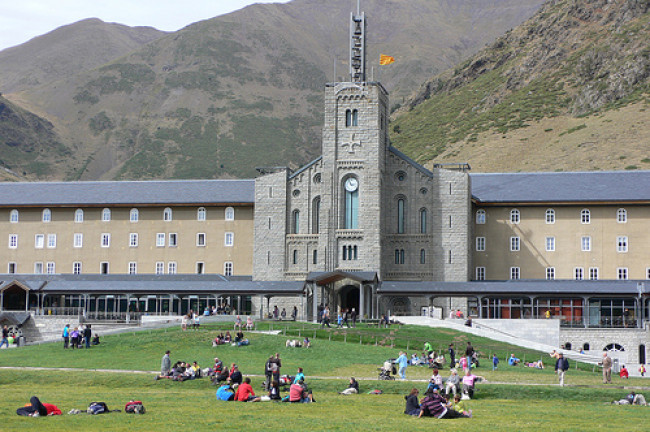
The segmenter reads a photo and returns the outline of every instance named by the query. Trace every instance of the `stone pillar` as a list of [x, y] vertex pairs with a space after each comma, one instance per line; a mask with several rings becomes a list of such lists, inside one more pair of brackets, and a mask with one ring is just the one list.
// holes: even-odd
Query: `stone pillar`
[[364, 319], [363, 318], [363, 316], [365, 312], [365, 293], [366, 287], [363, 283], [361, 284], [360, 285], [360, 296], [359, 303], [358, 318]]
[[317, 322], [318, 320], [318, 287], [313, 282], [312, 285], [312, 302], [313, 306], [312, 313], [312, 321]]

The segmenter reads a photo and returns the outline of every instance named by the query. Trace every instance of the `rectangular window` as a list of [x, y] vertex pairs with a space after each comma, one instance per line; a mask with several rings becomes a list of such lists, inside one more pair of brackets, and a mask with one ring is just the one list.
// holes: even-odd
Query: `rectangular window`
[[10, 234], [9, 236], [8, 247], [13, 249], [17, 248], [18, 242], [18, 235], [16, 234]]
[[197, 237], [196, 245], [202, 247], [206, 246], [206, 234], [204, 233], [199, 233], [198, 232]]
[[56, 248], [56, 234], [48, 234], [47, 239], [47, 248], [53, 249], [51, 248]]
[[157, 233], [156, 238], [156, 246], [159, 247], [164, 247], [165, 245], [165, 238], [166, 234], [164, 233]]
[[518, 237], [510, 237], [510, 251], [519, 251], [520, 249], [520, 238]]
[[598, 280], [599, 276], [599, 271], [597, 267], [590, 267], [589, 270], [589, 280]]
[[584, 269], [581, 267], [576, 267], [574, 270], [574, 279], [577, 280], [583, 280], [584, 278]]
[[129, 238], [129, 246], [132, 247], [137, 247], [138, 245], [138, 233], [130, 233]]
[[617, 279], [620, 280], [628, 280], [628, 268], [617, 268]]
[[224, 265], [224, 276], [232, 276], [233, 274], [233, 263], [231, 262], [225, 262]]
[[617, 239], [617, 252], [622, 253], [626, 253], [628, 250], [628, 237], [626, 236], [618, 236]]
[[476, 251], [485, 251], [485, 250], [486, 244], [485, 246], [486, 241], [485, 237], [476, 237]]
[[157, 275], [164, 274], [164, 262], [156, 262], [155, 270], [155, 274]]
[[73, 274], [77, 275], [82, 273], [82, 263], [80, 262], [74, 262], [73, 265]]
[[650, 280], [650, 268], [646, 268], [646, 280]]
[[317, 264], [318, 255], [318, 251], [317, 250], [313, 250], [313, 257], [312, 262], [313, 264]]
[[13, 274], [17, 273], [17, 263], [13, 262], [9, 262], [11, 263], [8, 263], [8, 274]]
[[73, 243], [73, 247], [77, 248], [81, 248], [83, 244], [83, 234], [81, 233], [75, 233], [74, 236]]
[[169, 247], [176, 247], [177, 245], [177, 241], [178, 235], [175, 233], [170, 233], [169, 236]]
[[35, 248], [40, 249], [44, 247], [44, 235], [42, 234], [38, 234], [36, 235], [35, 236]]
[[581, 250], [584, 251], [591, 251], [591, 237], [589, 236], [583, 236], [581, 239]]
[[225, 246], [232, 247], [234, 244], [234, 233], [230, 232], [226, 232], [225, 235], [224, 244]]
[[546, 237], [546, 251], [555, 251], [555, 237]]
[[513, 280], [519, 280], [520, 278], [520, 268], [518, 267], [511, 267], [510, 270], [510, 279]]
[[197, 262], [196, 265], [196, 274], [204, 274], [205, 266], [204, 262]]
[[547, 267], [546, 270], [546, 280], [555, 280], [555, 268], [553, 267]]
[[106, 248], [110, 247], [110, 234], [108, 233], [102, 233], [101, 236], [101, 246], [102, 248]]
[[100, 274], [109, 274], [109, 263], [107, 262], [101, 262], [100, 265]]
[[55, 274], [55, 263], [53, 262], [47, 262], [46, 265], [46, 273], [49, 274]]
[[35, 262], [34, 267], [34, 273], [37, 274], [42, 274], [43, 272], [43, 263], [41, 262]]
[[177, 263], [175, 262], [168, 262], [168, 274], [176, 274], [177, 272]]
[[137, 263], [135, 262], [129, 262], [128, 267], [128, 274], [134, 275], [132, 274], [137, 274]]
[[475, 280], [480, 281], [484, 281], [485, 279], [486, 271], [485, 267], [476, 267], [475, 272]]

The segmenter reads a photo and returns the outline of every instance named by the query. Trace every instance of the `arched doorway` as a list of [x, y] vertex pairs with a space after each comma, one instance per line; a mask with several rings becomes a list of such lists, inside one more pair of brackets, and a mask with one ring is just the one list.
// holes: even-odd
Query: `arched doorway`
[[2, 309], [9, 311], [25, 311], [27, 310], [26, 306], [27, 298], [25, 289], [18, 285], [14, 284], [4, 289], [2, 297]]
[[391, 315], [409, 315], [411, 312], [411, 303], [409, 297], [394, 297], [389, 301], [388, 308]]
[[352, 285], [345, 285], [340, 289], [339, 294], [339, 302], [341, 309], [347, 309], [351, 310], [353, 307], [359, 314], [360, 296], [360, 291], [359, 287]]

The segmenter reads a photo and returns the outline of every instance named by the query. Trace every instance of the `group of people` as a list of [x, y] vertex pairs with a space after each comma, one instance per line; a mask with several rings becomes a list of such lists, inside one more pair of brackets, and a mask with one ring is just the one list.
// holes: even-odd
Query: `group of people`
[[220, 345], [229, 344], [233, 346], [246, 346], [250, 344], [250, 341], [245, 337], [241, 329], [235, 334], [234, 339], [228, 330], [225, 334], [221, 333], [215, 337], [215, 338], [212, 342], [212, 346], [215, 347]]
[[172, 367], [171, 363], [170, 352], [168, 349], [163, 356], [161, 362], [161, 371], [160, 375], [155, 376], [154, 380], [163, 379], [170, 379], [176, 381], [181, 381], [191, 380], [202, 377], [203, 375], [200, 367], [196, 361], [191, 363], [182, 361], [177, 361]]
[[[269, 315], [269, 319], [277, 320], [281, 320], [283, 321], [287, 320], [287, 312], [285, 308], [284, 308], [280, 311], [277, 305], [275, 305], [273, 310]], [[297, 306], [294, 306], [291, 313], [290, 318], [290, 319], [294, 321], [297, 319], [298, 311]]]
[[92, 333], [91, 324], [81, 325], [78, 327], [71, 328], [70, 324], [66, 324], [63, 329], [62, 333], [63, 343], [63, 348], [66, 349], [70, 348], [72, 349], [86, 347], [84, 348], [89, 348], [93, 345], [100, 345], [100, 339], [98, 334], [93, 335]]
[[448, 399], [440, 393], [439, 389], [428, 387], [425, 393], [425, 397], [418, 401], [419, 389], [413, 388], [409, 395], [405, 396], [406, 401], [405, 414], [418, 417], [435, 417], [439, 419], [468, 418], [472, 418], [472, 411], [467, 408], [459, 395], [455, 395], [453, 399]]
[[295, 381], [290, 384], [289, 390], [289, 394], [283, 397], [281, 394], [281, 387], [279, 381], [273, 380], [270, 384], [268, 390], [265, 390], [266, 394], [262, 395], [256, 395], [252, 387], [250, 378], [247, 376], [241, 384], [228, 382], [224, 383], [217, 389], [216, 394], [217, 399], [223, 401], [254, 402], [261, 402], [274, 401], [278, 402], [309, 403], [314, 402], [314, 400], [312, 392], [303, 380], [296, 377]]
[[17, 344], [17, 340], [16, 335], [12, 332], [10, 332], [7, 325], [3, 325], [5, 326], [2, 329], [2, 340], [0, 343], [0, 348], [4, 347], [5, 345], [7, 349], [8, 348], [12, 345]]
[[196, 312], [194, 310], [190, 310], [189, 312], [181, 317], [181, 329], [184, 331], [190, 327], [195, 330], [200, 328], [200, 315]]
[[[233, 325], [234, 330], [242, 330], [242, 325], [243, 325], [241, 316], [237, 315], [235, 320], [234, 327]], [[254, 323], [252, 318], [249, 314], [249, 316], [247, 316], [246, 324], [246, 328], [248, 332], [254, 329]]]

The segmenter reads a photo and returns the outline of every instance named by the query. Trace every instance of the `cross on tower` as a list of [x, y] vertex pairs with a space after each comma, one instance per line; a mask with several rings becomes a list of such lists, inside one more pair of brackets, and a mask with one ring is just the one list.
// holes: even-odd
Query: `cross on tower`
[[355, 139], [355, 134], [352, 134], [351, 138], [349, 142], [346, 142], [341, 145], [342, 149], [346, 149], [347, 148], [348, 153], [353, 154], [355, 153], [355, 149], [354, 151], [355, 146], [358, 147], [362, 147], [361, 142], [359, 139]]

